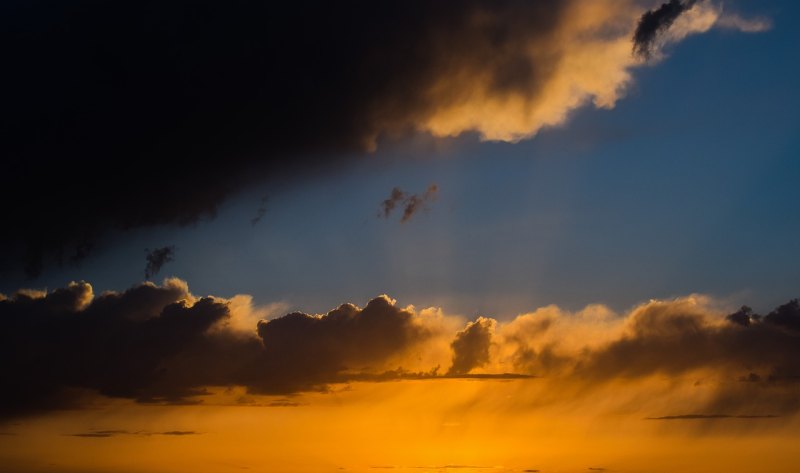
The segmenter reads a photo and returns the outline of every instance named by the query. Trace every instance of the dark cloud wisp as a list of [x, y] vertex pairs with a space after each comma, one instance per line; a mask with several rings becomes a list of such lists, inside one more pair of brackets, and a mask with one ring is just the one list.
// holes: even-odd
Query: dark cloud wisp
[[685, 12], [693, 7], [697, 0], [672, 0], [662, 4], [659, 8], [645, 12], [640, 19], [633, 37], [633, 53], [638, 56], [648, 60], [653, 53], [652, 48], [659, 35], [665, 31], [673, 24], [675, 20]]
[[154, 249], [152, 250], [146, 249], [146, 266], [144, 272], [145, 280], [148, 280], [160, 272], [161, 269], [166, 263], [174, 261], [174, 257], [176, 249], [174, 245]]
[[406, 223], [418, 212], [427, 208], [427, 204], [435, 200], [438, 194], [438, 186], [432, 183], [424, 192], [419, 194], [406, 192], [398, 187], [393, 188], [389, 197], [382, 202], [379, 214], [382, 217], [388, 219], [396, 208], [402, 209], [402, 214], [400, 220], [401, 223]]

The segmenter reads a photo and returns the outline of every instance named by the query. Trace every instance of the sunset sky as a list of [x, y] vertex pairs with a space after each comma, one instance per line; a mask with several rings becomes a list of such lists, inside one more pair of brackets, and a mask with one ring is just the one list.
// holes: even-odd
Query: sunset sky
[[336, 2], [11, 0], [0, 6], [4, 54], [2, 130], [4, 221], [0, 242], [0, 471], [19, 472], [534, 472], [797, 472], [800, 435], [800, 158], [800, 31], [792, 26], [800, 5], [790, 0], [468, 0], [449, 2], [406, 0]]

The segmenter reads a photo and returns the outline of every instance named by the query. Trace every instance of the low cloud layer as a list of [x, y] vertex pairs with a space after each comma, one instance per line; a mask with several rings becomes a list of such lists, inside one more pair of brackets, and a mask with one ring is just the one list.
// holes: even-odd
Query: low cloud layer
[[373, 299], [362, 309], [348, 303], [324, 315], [291, 314], [258, 323], [243, 331], [241, 321], [250, 319], [251, 308], [232, 301], [211, 297], [198, 298], [189, 293], [186, 283], [170, 278], [161, 287], [147, 282], [121, 293], [105, 293], [95, 297], [90, 284], [81, 281], [49, 293], [22, 291], [8, 298], [0, 297], [0, 320], [5, 328], [0, 333], [0, 359], [5, 376], [0, 394], [0, 417], [10, 417], [87, 404], [94, 394], [160, 403], [191, 403], [210, 386], [246, 386], [250, 392], [271, 394], [324, 389], [327, 383], [346, 381], [363, 372], [379, 372], [440, 331], [434, 320], [425, 318], [411, 309], [400, 309], [386, 296]]
[[385, 295], [369, 301], [363, 308], [347, 303], [325, 314], [313, 315], [296, 312], [255, 321], [254, 315], [266, 316], [266, 309], [255, 308], [244, 295], [229, 300], [191, 295], [184, 281], [169, 278], [161, 287], [147, 282], [123, 292], [94, 295], [90, 285], [81, 281], [51, 292], [21, 291], [10, 297], [0, 297], [0, 358], [5, 375], [0, 395], [0, 417], [8, 418], [56, 409], [89, 405], [100, 395], [154, 403], [182, 404], [199, 402], [216, 387], [244, 387], [247, 393], [284, 395], [307, 391], [325, 391], [338, 383], [452, 379], [495, 380], [529, 379], [546, 387], [535, 402], [543, 403], [585, 398], [604, 388], [634, 396], [653, 388], [665, 402], [650, 417], [662, 419], [765, 418], [790, 415], [800, 410], [800, 303], [795, 299], [762, 316], [745, 307], [736, 311], [723, 311], [713, 300], [700, 296], [645, 303], [623, 315], [597, 304], [572, 314], [551, 305], [502, 323], [484, 316], [470, 322], [435, 309], [402, 308]]
[[156, 435], [171, 436], [182, 436], [197, 435], [200, 433], [193, 431], [188, 431], [176, 430], [159, 432], [141, 431], [115, 430], [91, 430], [91, 431], [69, 434], [69, 436], [85, 438], [107, 438], [124, 435], [137, 436], [152, 436]]
[[633, 34], [648, 52], [716, 25], [748, 31], [762, 31], [764, 23], [731, 16], [720, 22], [720, 9], [701, 1], [670, 25], [663, 19], [650, 29], [635, 26], [648, 5], [637, 0], [471, 0], [445, 3], [416, 0], [281, 3], [249, 2], [47, 0], [35, 3], [5, 2], [0, 8], [0, 26], [7, 43], [18, 45], [6, 54], [1, 125], [5, 132], [2, 148], [5, 175], [12, 176], [0, 190], [8, 226], [0, 237], [0, 271], [24, 269], [34, 277], [50, 265], [85, 259], [104, 233], [160, 224], [187, 224], [214, 214], [220, 202], [244, 184], [265, 177], [278, 180], [339, 166], [344, 155], [374, 148], [381, 137], [419, 132], [445, 138], [472, 131], [487, 140], [517, 141], [535, 135], [541, 128], [563, 124], [573, 110], [586, 105], [610, 109], [626, 93], [634, 68], [644, 61], [631, 53]]

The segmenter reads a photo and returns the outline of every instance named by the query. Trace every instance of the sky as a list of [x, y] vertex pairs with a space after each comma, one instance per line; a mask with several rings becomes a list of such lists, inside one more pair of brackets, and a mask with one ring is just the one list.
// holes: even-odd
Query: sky
[[0, 390], [0, 471], [375, 471], [797, 471], [800, 315], [800, 201], [795, 187], [800, 173], [800, 94], [796, 86], [800, 34], [791, 24], [800, 9], [793, 1], [473, 0], [443, 4], [415, 1], [335, 5], [314, 1], [272, 6], [258, 2], [106, 2], [78, 1], [3, 4], [0, 27], [14, 46], [3, 86], [5, 230], [0, 238], [0, 358], [5, 375]]

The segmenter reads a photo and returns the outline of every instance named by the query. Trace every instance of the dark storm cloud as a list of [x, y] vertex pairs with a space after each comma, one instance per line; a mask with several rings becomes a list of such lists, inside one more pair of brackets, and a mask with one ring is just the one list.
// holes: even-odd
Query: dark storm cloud
[[342, 372], [368, 370], [425, 339], [429, 334], [425, 328], [414, 321], [413, 314], [397, 307], [386, 297], [379, 297], [372, 300], [362, 309], [350, 304], [346, 304], [322, 316], [313, 316], [301, 313], [292, 313], [276, 319], [258, 322], [257, 333], [263, 344], [265, 370], [273, 375], [257, 383], [256, 390], [265, 393], [279, 393], [302, 389], [307, 389], [337, 380], [346, 380], [348, 375], [341, 376]]
[[418, 211], [425, 209], [427, 204], [436, 199], [438, 192], [438, 186], [435, 184], [431, 184], [424, 193], [419, 194], [409, 193], [404, 191], [398, 187], [393, 188], [389, 197], [382, 202], [379, 216], [388, 219], [393, 212], [398, 207], [402, 209], [402, 215], [400, 221], [402, 223], [409, 221]]
[[176, 399], [194, 392], [193, 387], [168, 385], [168, 373], [163, 371], [162, 362], [197, 343], [209, 328], [228, 314], [226, 305], [213, 299], [202, 298], [190, 305], [184, 298], [189, 296], [179, 285], [171, 284], [161, 288], [150, 285], [143, 285], [121, 294], [103, 294], [92, 300], [91, 287], [85, 283], [74, 283], [67, 288], [58, 290], [44, 297], [30, 297], [20, 293], [0, 303], [0, 321], [4, 327], [0, 334], [0, 355], [4, 376], [0, 397], [0, 417], [35, 412], [41, 409], [64, 407], [80, 403], [87, 389], [108, 395], [144, 399], [156, 396], [166, 399]]
[[161, 269], [166, 263], [174, 261], [175, 246], [172, 245], [152, 250], [146, 249], [146, 266], [144, 272], [145, 280], [148, 280], [160, 272]]
[[[0, 368], [4, 374], [0, 390], [0, 419], [62, 408], [77, 407], [90, 403], [93, 393], [156, 403], [181, 404], [198, 402], [193, 396], [207, 394], [205, 387], [240, 385], [255, 393], [291, 393], [302, 390], [323, 389], [327, 383], [350, 381], [352, 372], [374, 369], [428, 337], [428, 330], [416, 320], [411, 312], [398, 308], [385, 296], [374, 299], [362, 309], [346, 304], [325, 315], [315, 316], [298, 313], [259, 323], [257, 330], [247, 335], [226, 328], [231, 314], [227, 301], [211, 298], [194, 299], [183, 282], [172, 279], [159, 287], [148, 282], [121, 293], [106, 293], [94, 298], [90, 284], [75, 283], [45, 295], [19, 293], [0, 301]], [[93, 432], [93, 437], [105, 432]]]
[[[48, 264], [83, 259], [103, 232], [169, 223], [186, 224], [214, 214], [219, 202], [246, 181], [262, 176], [282, 177], [317, 171], [340, 163], [339, 153], [370, 148], [377, 135], [414, 129], [431, 114], [465, 99], [476, 76], [487, 80], [480, 86], [500, 97], [513, 93], [534, 100], [553, 73], [559, 54], [547, 48], [563, 21], [564, 0], [469, 0], [457, 3], [410, 0], [329, 2], [316, 0], [287, 2], [41, 0], [36, 2], [8, 1], [0, 5], [0, 33], [6, 46], [2, 84], [3, 172], [8, 178], [0, 190], [7, 227], [1, 236], [0, 269], [25, 267], [34, 276]], [[459, 77], [445, 91], [440, 86], [451, 77]]]
[[648, 60], [652, 54], [652, 48], [659, 35], [666, 31], [680, 15], [693, 7], [697, 0], [672, 0], [662, 4], [659, 8], [645, 12], [640, 19], [633, 36], [633, 50], [634, 54]]
[[451, 345], [453, 353], [453, 361], [448, 373], [450, 375], [463, 375], [474, 369], [482, 366], [489, 362], [489, 351], [491, 344], [491, 340], [495, 324], [495, 320], [487, 318], [479, 317], [476, 321], [469, 323], [465, 329], [457, 333], [455, 338]]

